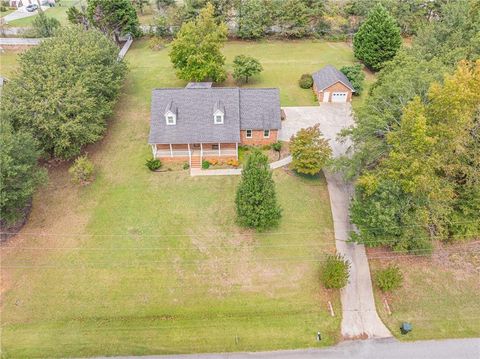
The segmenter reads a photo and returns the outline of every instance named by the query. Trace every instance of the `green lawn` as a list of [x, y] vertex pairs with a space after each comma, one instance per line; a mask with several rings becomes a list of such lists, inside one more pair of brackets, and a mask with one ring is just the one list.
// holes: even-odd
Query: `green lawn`
[[[310, 90], [301, 89], [298, 84], [298, 80], [303, 73], [311, 73], [320, 69], [328, 63], [338, 67], [354, 64], [354, 59], [351, 47], [347, 43], [339, 42], [330, 42], [310, 40], [298, 41], [268, 41], [258, 42], [231, 41], [226, 44], [223, 50], [226, 58], [228, 72], [232, 72], [233, 59], [236, 55], [245, 54], [258, 58], [265, 70], [258, 76], [252, 78], [248, 84], [241, 86], [258, 87], [280, 87], [281, 102], [283, 106], [316, 105], [314, 93]], [[177, 79], [173, 70], [168, 56], [169, 46], [159, 51], [148, 51], [148, 41], [138, 41], [135, 46], [134, 55], [138, 51], [142, 51], [142, 65], [148, 68], [153, 65], [162, 71], [162, 73], [154, 73], [150, 80], [159, 85], [158, 78], [165, 78], [164, 84], [169, 87], [184, 86], [185, 82]], [[231, 77], [222, 85], [231, 86], [237, 86]], [[152, 75], [141, 68], [144, 77]], [[361, 98], [355, 98], [355, 102]]]
[[[383, 304], [384, 295], [377, 289], [375, 295], [379, 314], [395, 336], [402, 340], [413, 340], [480, 337], [480, 309], [478, 298], [480, 291], [479, 271], [480, 265], [480, 246], [473, 247], [466, 242], [465, 246], [438, 246], [431, 258], [422, 258], [400, 255], [392, 259], [380, 259], [372, 260], [371, 258], [386, 255], [378, 254], [370, 255], [370, 266], [373, 272], [389, 264], [397, 264], [401, 269], [404, 275], [404, 285], [400, 288], [387, 296], [392, 313], [390, 316]], [[413, 331], [407, 335], [401, 335], [399, 328], [402, 321], [410, 321], [413, 325]], [[391, 253], [386, 257], [392, 257]]]
[[[75, 6], [79, 7], [84, 0], [62, 0], [60, 4], [45, 11], [45, 16], [55, 18], [60, 21], [61, 24], [64, 25], [68, 24], [67, 11], [69, 7]], [[37, 15], [15, 20], [8, 23], [9, 26], [16, 27], [30, 27]]]
[[[120, 355], [281, 349], [331, 345], [338, 341], [341, 310], [338, 293], [325, 291], [317, 279], [322, 256], [335, 250], [326, 180], [298, 177], [282, 169], [274, 171], [279, 200], [284, 210], [280, 228], [260, 234], [238, 228], [234, 221], [234, 196], [239, 177], [190, 177], [186, 171], [151, 173], [143, 166], [151, 151], [146, 144], [148, 131], [150, 92], [153, 87], [182, 86], [183, 82], [176, 79], [168, 60], [167, 51], [153, 52], [141, 41], [135, 44], [127, 56], [131, 70], [105, 140], [87, 149], [96, 166], [98, 179], [86, 188], [76, 188], [69, 180], [66, 163], [50, 169], [50, 182], [35, 195], [33, 209], [27, 225], [11, 243], [15, 248], [2, 248], [2, 348], [4, 357], [77, 357], [101, 355]], [[263, 60], [266, 70], [256, 86], [275, 86], [275, 77], [281, 74], [296, 79], [301, 73], [333, 60], [337, 46], [348, 64], [348, 47], [342, 44], [299, 42], [290, 44], [264, 43], [242, 49], [240, 43], [227, 44], [226, 51], [228, 58], [246, 49]], [[283, 104], [312, 103], [310, 91], [302, 92], [289, 85], [286, 78], [279, 77]], [[319, 53], [317, 60], [294, 63], [291, 46], [303, 55]], [[332, 301], [337, 316], [332, 318], [328, 311], [328, 300]], [[315, 332], [322, 331], [323, 341], [316, 343]], [[328, 60], [322, 60], [327, 49], [331, 49]]]
[[1, 53], [0, 54], [0, 75], [8, 78], [12, 76], [13, 76], [14, 72], [17, 67], [17, 63], [18, 53], [20, 52], [7, 50]]

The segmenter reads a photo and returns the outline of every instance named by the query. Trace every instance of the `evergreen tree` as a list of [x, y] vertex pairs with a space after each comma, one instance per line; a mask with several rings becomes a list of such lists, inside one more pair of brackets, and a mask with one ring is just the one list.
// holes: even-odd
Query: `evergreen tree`
[[400, 34], [400, 30], [394, 19], [385, 9], [380, 3], [372, 9], [364, 23], [360, 27], [353, 40], [354, 52], [355, 56], [369, 67], [376, 71], [382, 68], [385, 62], [393, 58], [397, 52], [401, 45], [402, 41]]
[[268, 28], [271, 24], [272, 20], [270, 12], [271, 12], [270, 2], [263, 0], [247, 0], [238, 2], [237, 15], [238, 13], [238, 29], [237, 34], [240, 38], [247, 39], [257, 39], [265, 36]]
[[248, 158], [245, 166], [242, 172], [242, 177], [238, 188], [235, 202], [236, 206], [238, 221], [241, 225], [259, 230], [265, 230], [277, 225], [281, 217], [281, 209], [277, 202], [275, 190], [275, 186], [270, 169], [269, 169], [267, 156], [258, 151], [254, 151]]
[[224, 67], [225, 59], [220, 50], [227, 38], [227, 29], [226, 25], [222, 23], [217, 26], [214, 16], [214, 7], [209, 3], [200, 13], [198, 17], [194, 20], [183, 24], [175, 39], [172, 43], [172, 49], [170, 53], [171, 60], [179, 78], [189, 81], [201, 81], [209, 79], [218, 82], [225, 80], [226, 76], [226, 72]]
[[32, 24], [33, 29], [35, 36], [44, 38], [45, 37], [49, 37], [53, 36], [55, 31], [60, 27], [60, 22], [55, 18], [51, 17], [47, 17], [43, 11], [39, 10], [38, 16], [34, 20]]
[[135, 37], [141, 36], [138, 17], [134, 6], [130, 0], [88, 0], [87, 4], [86, 15], [91, 25], [92, 25], [108, 36], [113, 36], [114, 40], [119, 44], [119, 36], [129, 34]]

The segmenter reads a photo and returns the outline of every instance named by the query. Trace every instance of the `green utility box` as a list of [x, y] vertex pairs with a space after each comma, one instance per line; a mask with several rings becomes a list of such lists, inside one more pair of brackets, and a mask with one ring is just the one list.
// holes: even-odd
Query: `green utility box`
[[404, 334], [404, 335], [412, 331], [412, 324], [408, 322], [403, 322], [401, 325], [400, 329], [402, 334]]

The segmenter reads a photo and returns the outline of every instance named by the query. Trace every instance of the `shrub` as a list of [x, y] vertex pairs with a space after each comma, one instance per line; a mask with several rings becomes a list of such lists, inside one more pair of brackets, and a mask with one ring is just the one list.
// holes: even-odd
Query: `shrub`
[[388, 292], [397, 289], [402, 286], [403, 280], [403, 276], [398, 266], [393, 265], [384, 269], [378, 270], [375, 274], [374, 279], [375, 277], [375, 283], [379, 289], [383, 292]]
[[231, 159], [226, 162], [227, 164], [227, 165], [235, 167], [238, 167], [239, 165], [239, 161], [235, 159]]
[[183, 165], [183, 169], [186, 170], [188, 170], [190, 167], [189, 163], [187, 162], [186, 161]]
[[279, 141], [278, 141], [272, 144], [273, 151], [274, 150], [278, 152], [280, 152], [282, 147], [282, 143]]
[[6, 12], [7, 10], [8, 9], [4, 6], [0, 6], [0, 12]]
[[70, 174], [73, 182], [77, 184], [83, 184], [81, 185], [87, 184], [93, 181], [94, 175], [94, 164], [90, 161], [86, 155], [77, 158], [74, 163], [69, 169]]
[[326, 260], [321, 272], [321, 280], [324, 285], [326, 289], [340, 289], [346, 286], [347, 282], [348, 284], [350, 263], [342, 256], [338, 254], [327, 256]]
[[157, 50], [157, 51], [162, 49], [165, 48], [165, 43], [163, 39], [158, 37], [152, 37], [149, 41], [148, 45], [151, 50]]
[[218, 160], [216, 159], [212, 159], [207, 161], [211, 164], [210, 165], [214, 166], [218, 164]]
[[358, 64], [351, 66], [345, 66], [340, 69], [341, 72], [346, 76], [353, 86], [355, 90], [354, 95], [358, 96], [362, 93], [364, 85], [365, 75], [365, 74], [362, 69], [362, 65]]
[[202, 169], [208, 169], [210, 166], [210, 162], [206, 160], [203, 160], [202, 163]]
[[151, 171], [155, 171], [159, 169], [162, 165], [160, 160], [152, 158], [153, 159], [148, 159], [145, 164], [147, 168]]
[[307, 89], [312, 88], [313, 84], [313, 79], [311, 75], [309, 74], [303, 74], [299, 80], [299, 86], [304, 89]]

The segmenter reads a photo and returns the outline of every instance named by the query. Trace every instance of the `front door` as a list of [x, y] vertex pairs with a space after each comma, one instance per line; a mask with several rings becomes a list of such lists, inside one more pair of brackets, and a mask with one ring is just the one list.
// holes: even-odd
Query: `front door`
[[329, 102], [330, 92], [324, 92], [323, 95], [323, 102]]

